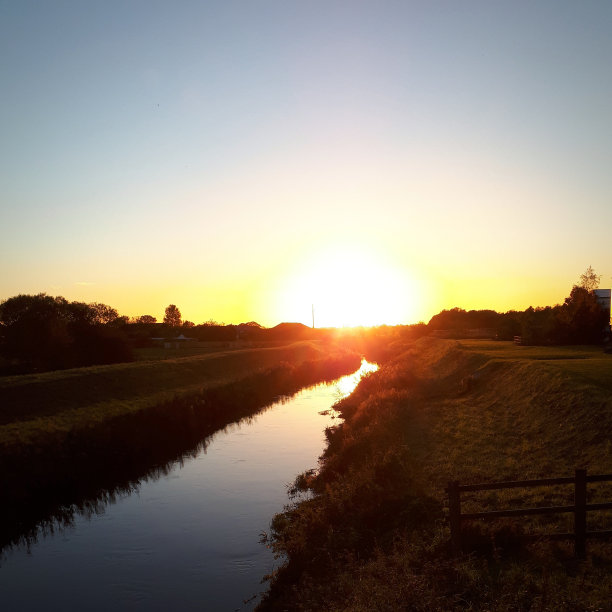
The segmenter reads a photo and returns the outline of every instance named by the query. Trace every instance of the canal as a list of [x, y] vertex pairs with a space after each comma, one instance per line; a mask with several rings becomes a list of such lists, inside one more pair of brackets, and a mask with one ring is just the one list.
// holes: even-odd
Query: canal
[[329, 383], [307, 388], [212, 436], [196, 455], [175, 464], [169, 472], [141, 483], [135, 491], [106, 506], [102, 513], [78, 517], [72, 527], [39, 537], [29, 550], [22, 546], [4, 553], [0, 561], [0, 609], [24, 611], [45, 610], [182, 610], [216, 611], [253, 610], [266, 586], [262, 579], [278, 562], [260, 541], [261, 534], [268, 530], [271, 518], [288, 503], [287, 487], [299, 473], [315, 467], [325, 444], [324, 428], [337, 423], [332, 407], [337, 400], [351, 393], [362, 375], [377, 368], [364, 361], [357, 372]]

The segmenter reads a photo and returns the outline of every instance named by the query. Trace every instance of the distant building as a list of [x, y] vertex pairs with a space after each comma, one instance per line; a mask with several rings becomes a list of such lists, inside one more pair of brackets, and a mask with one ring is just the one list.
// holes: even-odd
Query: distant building
[[177, 349], [184, 345], [186, 342], [190, 342], [195, 341], [195, 339], [186, 337], [181, 333], [179, 336], [171, 338], [165, 337], [159, 337], [151, 338], [152, 341], [160, 345], [163, 345], [163, 348], [168, 349], [172, 348]]

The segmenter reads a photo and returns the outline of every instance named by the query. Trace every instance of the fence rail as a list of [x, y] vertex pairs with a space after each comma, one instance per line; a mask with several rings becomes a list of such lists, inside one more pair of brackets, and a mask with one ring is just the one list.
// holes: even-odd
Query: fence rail
[[[449, 497], [449, 517], [451, 532], [451, 541], [453, 553], [457, 555], [462, 552], [462, 521], [471, 520], [492, 520], [497, 518], [560, 513], [574, 513], [574, 531], [570, 533], [532, 534], [525, 536], [525, 539], [538, 539], [542, 538], [554, 540], [565, 539], [573, 539], [575, 555], [579, 557], [586, 554], [586, 538], [604, 538], [612, 536], [612, 530], [600, 531], [587, 531], [587, 512], [591, 511], [612, 509], [612, 502], [587, 504], [587, 483], [612, 481], [612, 474], [590, 475], [583, 469], [576, 469], [574, 477], [549, 478], [544, 479], [475, 484], [461, 484], [456, 481], [450, 482], [447, 489]], [[468, 492], [515, 488], [523, 488], [562, 485], [565, 484], [574, 484], [574, 505], [499, 510], [483, 512], [461, 513], [461, 492]]]

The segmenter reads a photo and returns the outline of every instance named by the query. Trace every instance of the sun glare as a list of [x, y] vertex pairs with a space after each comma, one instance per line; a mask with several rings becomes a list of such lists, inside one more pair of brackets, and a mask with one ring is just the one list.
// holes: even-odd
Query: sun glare
[[290, 319], [312, 325], [311, 306], [314, 307], [315, 327], [341, 327], [407, 323], [413, 322], [418, 298], [415, 284], [408, 271], [404, 272], [378, 254], [359, 248], [333, 247], [307, 258], [292, 272], [282, 292], [283, 298], [280, 315], [283, 320]]

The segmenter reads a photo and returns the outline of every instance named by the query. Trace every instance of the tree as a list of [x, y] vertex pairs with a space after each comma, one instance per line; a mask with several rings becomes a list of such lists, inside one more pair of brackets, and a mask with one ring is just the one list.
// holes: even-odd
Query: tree
[[125, 326], [129, 324], [130, 320], [128, 316], [117, 316], [115, 319], [109, 322], [109, 325], [120, 328]]
[[117, 310], [105, 304], [99, 303], [92, 303], [88, 305], [91, 311], [94, 324], [106, 324], [114, 322], [119, 318]]
[[592, 291], [582, 287], [574, 286], [569, 296], [561, 307], [559, 318], [561, 322], [565, 327], [566, 333], [565, 342], [573, 344], [591, 344], [601, 342], [604, 329], [609, 322], [606, 311], [600, 305]]
[[582, 288], [589, 292], [593, 291], [599, 287], [601, 276], [596, 274], [590, 264], [584, 273], [580, 275], [580, 283], [578, 287]]
[[88, 304], [81, 302], [74, 302], [68, 303], [62, 298], [54, 298], [64, 300], [63, 309], [68, 320], [73, 323], [91, 325], [102, 325], [116, 322], [120, 319], [117, 310], [105, 304], [99, 303], [92, 303]]
[[224, 325], [225, 324], [216, 321], [211, 318], [203, 323], [201, 324], [204, 326], [212, 327], [216, 327]]
[[115, 322], [123, 320], [112, 307], [101, 304], [87, 304], [80, 302], [69, 302], [63, 297], [53, 297], [42, 293], [37, 295], [19, 295], [0, 302], [0, 327], [2, 339], [0, 350], [9, 359], [18, 361], [27, 370], [44, 370], [124, 361], [132, 358], [127, 338], [112, 328]]
[[165, 310], [165, 314], [163, 322], [168, 325], [172, 327], [179, 327], [181, 324], [181, 313], [177, 306], [171, 303]]
[[42, 293], [35, 295], [20, 295], [7, 299], [0, 304], [0, 325], [2, 326], [4, 339], [2, 349], [3, 354], [10, 359], [16, 359], [35, 368], [62, 367], [69, 363], [73, 343], [67, 330], [67, 323], [70, 319], [66, 311], [67, 301], [63, 298], [55, 298]]
[[157, 321], [156, 317], [149, 315], [141, 315], [143, 316], [139, 316], [136, 320], [136, 323], [145, 324], [155, 324]]

